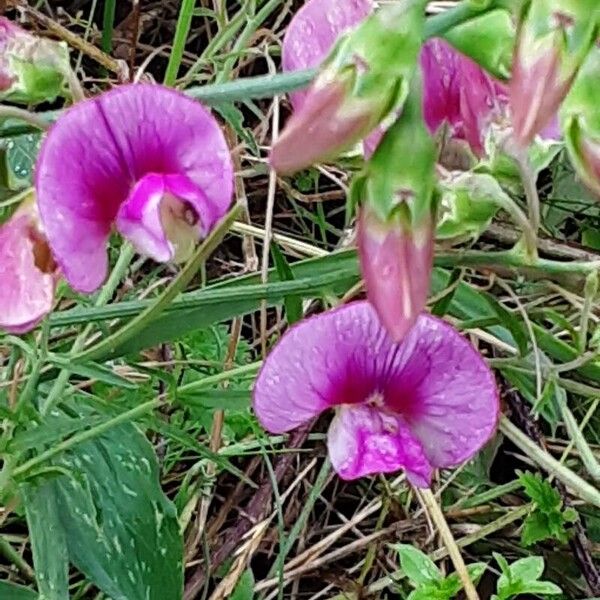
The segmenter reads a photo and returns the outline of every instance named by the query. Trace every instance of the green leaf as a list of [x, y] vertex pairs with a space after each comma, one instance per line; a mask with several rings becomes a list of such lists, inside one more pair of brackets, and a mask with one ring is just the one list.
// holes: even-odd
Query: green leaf
[[399, 554], [401, 568], [414, 585], [422, 585], [427, 583], [440, 581], [442, 578], [440, 571], [428, 556], [418, 549], [411, 545], [403, 544], [397, 544], [393, 546]]
[[22, 486], [21, 490], [24, 502], [32, 549], [37, 582], [41, 600], [69, 600], [68, 581], [68, 555], [66, 538], [60, 515], [61, 508], [53, 491], [53, 482], [47, 481], [39, 483], [29, 483]]
[[[55, 461], [54, 465], [72, 473], [71, 477], [63, 476], [45, 482], [45, 496], [47, 502], [54, 501], [58, 518], [57, 530], [65, 537], [71, 562], [99, 588], [114, 600], [181, 600], [183, 584], [182, 558], [182, 542], [174, 507], [164, 495], [160, 487], [157, 461], [151, 446], [135, 426], [128, 424], [115, 428], [107, 433], [72, 448]], [[56, 533], [52, 535], [53, 551], [59, 537]]]
[[253, 590], [255, 581], [253, 573], [251, 569], [247, 569], [243, 574], [231, 595], [229, 600], [253, 600], [254, 596]]
[[561, 507], [562, 501], [558, 492], [544, 479], [540, 475], [526, 472], [519, 474], [519, 479], [526, 493], [532, 501], [534, 501], [539, 509], [545, 511], [550, 511]]
[[[457, 573], [452, 573], [444, 579], [441, 585], [441, 589], [446, 593], [448, 598], [453, 598], [457, 595], [459, 591], [463, 589], [463, 585]], [[474, 563], [467, 566], [467, 571], [472, 582], [477, 585], [483, 574], [487, 568], [487, 563]]]
[[6, 145], [6, 163], [8, 174], [8, 184], [10, 189], [18, 189], [26, 187], [31, 183], [33, 170], [42, 137], [39, 133], [32, 133], [15, 137], [8, 141]]
[[551, 582], [545, 581], [535, 581], [527, 584], [527, 588], [525, 593], [531, 594], [544, 595], [555, 595], [562, 594], [562, 589], [557, 585]]
[[96, 380], [113, 386], [131, 390], [137, 390], [138, 384], [132, 382], [117, 374], [111, 369], [105, 366], [92, 362], [88, 362], [84, 364], [79, 364], [72, 361], [65, 357], [57, 355], [48, 356], [49, 362], [72, 373], [82, 377]]
[[526, 518], [521, 535], [521, 541], [524, 546], [527, 547], [551, 537], [551, 530], [547, 515], [539, 511], [535, 511]]
[[32, 590], [28, 588], [8, 582], [0, 581], [0, 598], [3, 600], [38, 600], [38, 594]]
[[514, 579], [518, 579], [524, 582], [528, 582], [538, 580], [544, 572], [544, 558], [536, 556], [531, 556], [517, 560], [510, 565], [510, 571], [511, 575]]
[[524, 325], [515, 315], [503, 306], [491, 295], [486, 295], [485, 298], [492, 310], [498, 317], [502, 325], [506, 327], [511, 334], [518, 347], [521, 356], [526, 356], [529, 340]]
[[565, 526], [573, 522], [575, 516], [571, 510], [562, 510], [562, 499], [556, 490], [545, 480], [541, 476], [528, 473], [522, 473], [519, 478], [524, 487], [526, 494], [535, 502], [535, 510], [529, 515], [525, 521], [522, 533], [522, 541], [525, 546], [529, 546], [535, 543], [552, 537], [562, 543], [568, 542], [569, 533]]
[[[294, 279], [293, 273], [284, 255], [279, 248], [276, 243], [272, 243], [271, 250], [277, 273], [280, 281], [290, 281]], [[303, 314], [302, 307], [302, 301], [300, 297], [296, 296], [285, 296], [284, 303], [286, 311], [287, 320], [290, 325], [300, 320]]]

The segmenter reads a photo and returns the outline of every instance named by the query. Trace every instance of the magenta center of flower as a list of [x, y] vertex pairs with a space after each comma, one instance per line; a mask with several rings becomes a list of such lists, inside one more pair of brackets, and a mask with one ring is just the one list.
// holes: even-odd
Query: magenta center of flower
[[160, 262], [172, 261], [183, 262], [190, 258], [196, 244], [211, 223], [211, 215], [205, 213], [208, 205], [202, 191], [184, 175], [150, 173], [141, 178], [136, 184], [119, 210], [116, 221], [117, 228], [122, 235], [131, 241], [138, 251]]

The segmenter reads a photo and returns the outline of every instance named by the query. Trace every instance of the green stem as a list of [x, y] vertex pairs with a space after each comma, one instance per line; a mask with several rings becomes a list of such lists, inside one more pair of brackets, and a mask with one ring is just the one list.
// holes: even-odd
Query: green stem
[[182, 60], [185, 47], [189, 33], [195, 7], [196, 0], [183, 0], [181, 5], [176, 30], [173, 46], [169, 59], [165, 76], [164, 84], [171, 87], [175, 84]]
[[600, 508], [600, 491], [588, 483], [541, 448], [503, 415], [500, 420], [500, 431], [508, 438], [522, 451], [539, 466], [560, 480], [569, 488], [581, 499], [599, 508]]
[[[134, 254], [133, 248], [130, 244], [126, 244], [122, 248], [118, 259], [106, 283], [98, 295], [95, 304], [97, 307], [102, 306], [109, 301], [126, 271]], [[70, 371], [64, 369], [61, 370], [52, 387], [48, 395], [41, 405], [40, 410], [42, 416], [46, 414], [59, 402], [70, 376]], [[71, 355], [77, 354], [83, 347], [83, 346], [93, 326], [91, 322], [76, 338], [71, 349]]]
[[49, 124], [43, 117], [37, 114], [21, 108], [13, 106], [4, 105], [0, 107], [0, 121], [6, 119], [16, 119], [24, 122], [36, 129], [44, 131], [48, 129]]
[[192, 257], [178, 275], [155, 301], [126, 325], [94, 346], [85, 351], [75, 355], [72, 359], [81, 362], [95, 360], [111, 354], [118, 346], [136, 335], [152, 320], [156, 319], [171, 303], [190, 282], [196, 274], [201, 265], [219, 244], [241, 211], [241, 204], [236, 204], [225, 217], [221, 220], [197, 249]]
[[[563, 420], [568, 433], [575, 446], [579, 452], [583, 465], [591, 477], [597, 481], [600, 481], [600, 464], [596, 458], [583, 433], [582, 428], [580, 428], [574, 415], [568, 407], [565, 399], [560, 399], [559, 404]], [[597, 407], [598, 398], [594, 403]]]
[[96, 437], [123, 423], [133, 421], [142, 415], [152, 410], [160, 405], [162, 401], [160, 398], [156, 398], [129, 410], [88, 430], [78, 433], [49, 449], [32, 458], [14, 469], [11, 474], [14, 478], [26, 476], [31, 470], [42, 465], [59, 454], [68, 450], [73, 447]]
[[217, 83], [225, 81], [229, 78], [234, 64], [237, 59], [235, 55], [245, 48], [257, 29], [268, 17], [283, 0], [268, 0], [255, 16], [249, 19], [234, 45], [232, 49], [233, 57], [226, 61], [223, 67], [218, 74], [216, 81]]
[[579, 261], [563, 262], [540, 258], [534, 260], [530, 262], [517, 251], [508, 251], [490, 252], [484, 251], [462, 251], [438, 253], [435, 258], [435, 265], [439, 267], [454, 267], [459, 266], [470, 267], [485, 267], [489, 268], [502, 267], [536, 271], [544, 275], [586, 275], [600, 269], [600, 261], [583, 262]]
[[183, 385], [178, 388], [177, 393], [180, 394], [187, 393], [208, 387], [236, 377], [255, 374], [260, 368], [262, 364], [262, 361], [258, 361], [253, 363], [245, 365], [232, 369], [221, 372], [211, 376], [204, 377], [198, 380]]
[[102, 49], [105, 53], [110, 54], [112, 50], [113, 31], [114, 25], [116, 4], [116, 0], [105, 0], [103, 19], [103, 24], [101, 45]]

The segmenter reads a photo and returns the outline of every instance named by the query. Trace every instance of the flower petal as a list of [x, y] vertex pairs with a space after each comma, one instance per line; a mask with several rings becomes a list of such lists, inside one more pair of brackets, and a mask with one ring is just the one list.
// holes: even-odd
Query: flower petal
[[358, 229], [358, 243], [360, 264], [369, 299], [377, 311], [379, 317], [395, 341], [400, 342], [414, 324], [420, 313], [424, 310], [430, 287], [431, 272], [433, 264], [434, 236], [433, 223], [431, 217], [423, 219], [423, 223], [410, 227], [396, 221], [385, 223], [378, 218], [375, 212], [364, 206], [360, 210]]
[[173, 90], [155, 85], [130, 85], [119, 87], [96, 98], [79, 103], [67, 111], [50, 130], [42, 146], [36, 169], [36, 185], [41, 216], [51, 247], [69, 283], [77, 290], [87, 292], [95, 290], [105, 278], [107, 269], [106, 242], [113, 222], [121, 205], [129, 195], [134, 185], [146, 174], [183, 175], [202, 191], [209, 203], [212, 223], [226, 212], [232, 198], [233, 168], [225, 139], [215, 119], [197, 102]]
[[499, 398], [494, 375], [481, 356], [469, 342], [447, 323], [424, 313], [404, 341], [412, 347], [409, 359], [395, 374], [397, 399], [391, 403], [401, 402], [405, 408], [408, 394], [410, 409], [403, 409], [411, 430], [423, 445], [426, 455], [434, 467], [443, 468], [454, 466], [468, 460], [488, 441], [495, 431], [499, 416]]
[[382, 411], [376, 408], [362, 405], [346, 406], [339, 408], [330, 426], [328, 434], [328, 449], [332, 465], [342, 479], [350, 480], [377, 473], [387, 473], [405, 469], [410, 482], [419, 487], [427, 487], [430, 482], [433, 469], [425, 456], [420, 442], [415, 438], [405, 420], [399, 415]]
[[167, 238], [161, 219], [161, 205], [165, 192], [164, 178], [161, 174], [151, 173], [140, 179], [120, 208], [116, 218], [116, 225], [119, 232], [134, 245], [137, 251], [146, 255], [158, 262], [166, 262], [172, 259], [174, 255], [174, 248]]
[[254, 411], [264, 428], [274, 433], [289, 431], [329, 408], [341, 404], [363, 403], [377, 388], [378, 363], [386, 364], [397, 354], [370, 304], [366, 302], [356, 302], [306, 319], [290, 328], [269, 354], [255, 382], [253, 397]]
[[51, 311], [54, 299], [55, 279], [52, 273], [45, 273], [37, 266], [34, 252], [36, 240], [35, 224], [29, 215], [17, 213], [11, 220], [0, 227], [0, 254], [2, 261], [0, 268], [0, 328], [12, 333], [24, 333], [33, 328]]
[[74, 105], [51, 128], [42, 145], [36, 165], [35, 184], [40, 215], [48, 241], [66, 279], [74, 289], [83, 292], [91, 292], [101, 285], [106, 275], [108, 264], [105, 246], [120, 202], [126, 198], [132, 182], [119, 155], [116, 151], [97, 100], [87, 100]]
[[[214, 208], [199, 188], [183, 175], [165, 175], [150, 173], [141, 178], [121, 206], [116, 218], [117, 230], [134, 245], [137, 250], [158, 262], [166, 262], [176, 259], [178, 241], [191, 250], [199, 238], [209, 230], [220, 215], [219, 211]], [[188, 206], [193, 213], [194, 223], [186, 223], [183, 216]]]
[[[282, 64], [284, 72], [310, 68], [318, 66], [327, 55], [337, 39], [341, 34], [355, 26], [374, 9], [371, 0], [309, 0], [296, 12], [288, 27], [284, 38], [282, 52]], [[306, 96], [306, 91], [299, 91], [291, 94], [291, 101], [295, 110], [299, 109]]]

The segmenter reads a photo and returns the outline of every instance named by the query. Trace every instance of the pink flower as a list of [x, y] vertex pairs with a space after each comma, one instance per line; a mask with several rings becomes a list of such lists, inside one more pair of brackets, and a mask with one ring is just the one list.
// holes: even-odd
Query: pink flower
[[43, 143], [36, 168], [35, 182], [42, 221], [52, 251], [70, 285], [81, 292], [90, 292], [98, 288], [106, 277], [108, 264], [106, 246], [113, 226], [142, 253], [158, 261], [185, 260], [198, 240], [205, 235], [228, 209], [232, 196], [233, 167], [225, 139], [215, 119], [197, 102], [173, 90], [155, 85], [127, 85], [75, 105], [62, 116], [51, 129]]
[[473, 347], [449, 325], [424, 313], [401, 343], [393, 343], [368, 302], [360, 301], [302, 321], [287, 332], [268, 356], [256, 381], [253, 394], [254, 411], [263, 427], [273, 433], [288, 432], [333, 407], [335, 414], [328, 433], [329, 456], [336, 472], [344, 479], [355, 479], [369, 474], [394, 472], [404, 468], [410, 483], [426, 488], [431, 482], [433, 469], [453, 467], [470, 459], [493, 436], [499, 416], [499, 400], [493, 374]]
[[[296, 91], [289, 96], [296, 118], [292, 116], [277, 143], [273, 148], [270, 159], [271, 164], [281, 173], [294, 172], [299, 164], [311, 164], [313, 156], [322, 154], [336, 144], [331, 141], [339, 139], [342, 143], [364, 129], [366, 116], [357, 112], [346, 119], [336, 116], [346, 94], [345, 86], [341, 83], [333, 83], [322, 88]], [[358, 25], [374, 9], [371, 0], [308, 0], [294, 16], [287, 29], [282, 48], [282, 64], [284, 71], [293, 71], [318, 66], [330, 51], [338, 37]], [[301, 135], [311, 142], [300, 146], [293, 142]], [[286, 137], [293, 141], [288, 145]]]
[[40, 230], [34, 203], [28, 201], [7, 222], [0, 226], [0, 255], [2, 259], [0, 267], [0, 328], [11, 333], [24, 333], [34, 328], [52, 309], [57, 275], [56, 267], [43, 234]]
[[8, 19], [4, 17], [0, 17], [0, 92], [4, 92], [9, 89], [16, 79], [16, 75], [10, 71], [8, 53], [9, 47], [23, 30], [14, 24]]
[[[279, 173], [292, 173], [320, 161], [334, 157], [361, 141], [392, 113], [400, 108], [414, 70], [425, 21], [422, 0], [414, 0], [388, 5], [373, 14], [370, 0], [309, 0], [296, 15], [289, 26], [283, 45], [283, 62], [285, 70], [314, 66], [327, 57], [318, 74], [307, 91], [294, 93], [292, 100], [295, 111], [271, 149], [270, 163]], [[341, 33], [347, 34], [336, 44], [336, 40]], [[387, 43], [380, 44], [384, 36]]]

